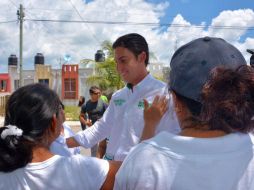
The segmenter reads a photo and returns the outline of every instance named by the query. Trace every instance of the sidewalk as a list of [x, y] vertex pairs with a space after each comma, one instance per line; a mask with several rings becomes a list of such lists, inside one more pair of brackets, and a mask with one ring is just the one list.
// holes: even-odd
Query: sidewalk
[[79, 127], [81, 130], [80, 121], [66, 121], [64, 122], [72, 128], [75, 127]]
[[4, 124], [4, 117], [0, 116], [0, 126], [1, 128]]

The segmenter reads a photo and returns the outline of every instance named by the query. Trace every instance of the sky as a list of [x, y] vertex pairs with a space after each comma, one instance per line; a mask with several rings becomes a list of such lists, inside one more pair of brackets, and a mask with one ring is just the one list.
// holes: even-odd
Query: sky
[[[246, 49], [254, 49], [254, 0], [143, 0], [42, 0], [0, 0], [0, 73], [4, 73], [8, 72], [8, 57], [12, 54], [16, 54], [19, 58], [19, 24], [16, 13], [21, 3], [23, 5], [25, 14], [23, 32], [23, 69], [34, 69], [34, 56], [38, 53], [42, 53], [45, 57], [45, 64], [50, 65], [54, 68], [60, 68], [61, 64], [75, 64], [79, 63], [81, 59], [94, 59], [95, 52], [101, 47], [101, 43], [106, 40], [113, 42], [120, 36], [129, 33], [138, 33], [142, 35], [147, 39], [150, 50], [155, 55], [154, 62], [158, 62], [168, 66], [172, 56], [176, 49], [182, 45], [194, 39], [206, 36], [219, 37], [224, 39], [238, 48], [249, 63], [250, 54], [246, 52]], [[68, 55], [69, 61], [63, 59]]]

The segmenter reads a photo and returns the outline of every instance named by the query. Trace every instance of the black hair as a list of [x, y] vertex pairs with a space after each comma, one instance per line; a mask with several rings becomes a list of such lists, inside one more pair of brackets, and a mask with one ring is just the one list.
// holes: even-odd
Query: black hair
[[[4, 126], [13, 125], [22, 130], [23, 134], [20, 136], [11, 135], [3, 139], [0, 136], [0, 171], [9, 172], [19, 168], [23, 167], [29, 163], [32, 159], [32, 150], [34, 146], [45, 143], [44, 135], [49, 128], [51, 124], [54, 114], [58, 115], [61, 104], [59, 98], [55, 92], [50, 89], [45, 85], [37, 83], [38, 84], [33, 84], [22, 87], [17, 90], [12, 94], [7, 102], [5, 113], [5, 117]], [[0, 135], [7, 128], [3, 126], [0, 130]]]
[[181, 95], [175, 91], [173, 90], [172, 90], [183, 103], [184, 101], [184, 103], [187, 107], [193, 116], [196, 117], [197, 120], [199, 115], [200, 115], [202, 107], [202, 103], [199, 102], [186, 97]]
[[81, 107], [85, 102], [85, 97], [84, 96], [80, 96], [78, 103], [78, 106]]
[[92, 93], [93, 93], [98, 90], [101, 91], [101, 89], [97, 86], [91, 86], [89, 90], [90, 95]]
[[139, 34], [135, 33], [129, 33], [131, 34], [127, 34], [120, 37], [113, 43], [113, 49], [115, 49], [118, 47], [122, 47], [126, 48], [132, 52], [135, 56], [137, 58], [140, 53], [145, 52], [146, 54], [146, 58], [145, 63], [146, 67], [149, 63], [149, 48], [147, 42], [144, 37]]
[[254, 114], [254, 69], [249, 66], [245, 65], [235, 69], [228, 69], [224, 67], [219, 67], [215, 68], [211, 74], [210, 78], [204, 86], [202, 91], [203, 107], [202, 113], [201, 115], [203, 120], [208, 123], [211, 130], [215, 130], [217, 129], [225, 131], [227, 133], [236, 132], [234, 131], [245, 133], [253, 131], [254, 127], [254, 122], [253, 118]]

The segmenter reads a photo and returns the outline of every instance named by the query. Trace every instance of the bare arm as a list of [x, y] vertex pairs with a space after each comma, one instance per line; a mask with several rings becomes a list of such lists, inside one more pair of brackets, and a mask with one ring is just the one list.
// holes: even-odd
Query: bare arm
[[80, 146], [80, 144], [76, 141], [74, 137], [68, 137], [70, 138], [66, 138], [66, 143], [68, 147], [68, 148], [72, 148]]
[[107, 175], [106, 179], [103, 184], [101, 188], [101, 190], [112, 190], [114, 186], [115, 176], [122, 163], [123, 162], [117, 161], [109, 161], [109, 171]]
[[82, 111], [79, 116], [79, 118], [80, 122], [84, 125], [86, 125], [85, 120], [84, 116], [85, 118], [85, 115]]
[[166, 111], [167, 111], [168, 107], [168, 99], [164, 96], [156, 96], [153, 101], [152, 105], [150, 107], [149, 105], [147, 101], [147, 100], [144, 99], [144, 127], [143, 132], [141, 137], [141, 141], [144, 140], [148, 139], [154, 136], [156, 128], [156, 127], [160, 121]]
[[91, 120], [86, 118], [85, 115], [85, 113], [81, 112], [79, 117], [80, 121], [83, 125], [85, 125], [89, 127], [92, 126], [92, 121]]

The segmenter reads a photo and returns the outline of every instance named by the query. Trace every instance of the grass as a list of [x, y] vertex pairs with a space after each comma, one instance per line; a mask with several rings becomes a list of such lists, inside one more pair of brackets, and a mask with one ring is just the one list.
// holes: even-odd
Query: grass
[[66, 120], [69, 121], [79, 121], [80, 107], [74, 106], [65, 106], [65, 110]]

